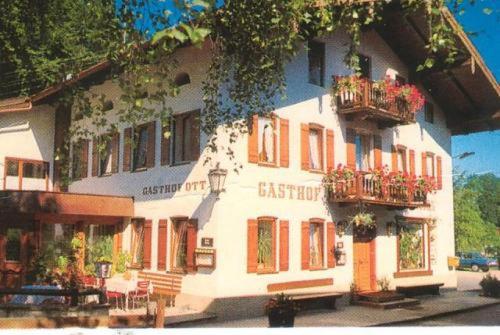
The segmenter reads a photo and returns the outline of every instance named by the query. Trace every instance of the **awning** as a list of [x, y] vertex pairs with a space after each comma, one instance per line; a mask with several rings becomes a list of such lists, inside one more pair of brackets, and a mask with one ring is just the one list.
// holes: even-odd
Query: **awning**
[[0, 214], [10, 213], [11, 214], [39, 214], [65, 216], [100, 217], [134, 217], [134, 202], [132, 197], [126, 197], [102, 195], [81, 194], [73, 193], [30, 191], [0, 191]]

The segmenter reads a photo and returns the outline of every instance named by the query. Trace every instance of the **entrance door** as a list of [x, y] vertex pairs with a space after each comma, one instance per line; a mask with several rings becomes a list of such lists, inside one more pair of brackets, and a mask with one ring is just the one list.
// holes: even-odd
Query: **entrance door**
[[374, 246], [375, 240], [373, 235], [367, 236], [356, 236], [355, 232], [353, 252], [354, 274], [354, 282], [358, 290], [363, 291], [370, 291], [376, 289], [374, 281], [375, 276], [375, 251]]

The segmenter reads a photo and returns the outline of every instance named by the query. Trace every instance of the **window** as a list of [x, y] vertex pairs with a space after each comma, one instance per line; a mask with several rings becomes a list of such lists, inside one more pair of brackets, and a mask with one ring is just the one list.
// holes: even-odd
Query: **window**
[[397, 171], [402, 172], [407, 172], [407, 166], [406, 151], [406, 147], [401, 146], [397, 146], [396, 148], [397, 164]]
[[21, 259], [21, 236], [22, 232], [21, 229], [12, 228], [8, 228], [6, 232], [5, 257], [5, 261], [19, 262]]
[[73, 251], [71, 245], [71, 241], [74, 236], [74, 225], [70, 224], [51, 223], [42, 225], [41, 251], [40, 255], [44, 255], [44, 259], [48, 262], [47, 268], [51, 268], [56, 267], [61, 268], [66, 266], [69, 261], [69, 256], [73, 254]]
[[16, 160], [8, 160], [6, 164], [7, 166], [7, 176], [18, 176], [19, 174], [19, 162]]
[[142, 169], [147, 167], [147, 162], [148, 140], [149, 134], [147, 125], [141, 125], [136, 128], [134, 134], [134, 144], [133, 169], [135, 170]]
[[259, 162], [272, 164], [276, 163], [276, 138], [273, 119], [262, 117], [258, 117], [258, 130], [259, 134], [258, 139], [258, 152]]
[[257, 271], [270, 270], [274, 270], [275, 266], [274, 253], [273, 247], [274, 233], [274, 221], [270, 220], [259, 220], [258, 223], [257, 246]]
[[48, 190], [48, 184], [49, 164], [48, 162], [15, 158], [5, 158], [5, 164], [6, 168], [5, 175], [5, 183], [4, 188], [7, 189], [32, 190]]
[[402, 86], [406, 84], [406, 79], [403, 77], [399, 75], [396, 75], [395, 78], [396, 83], [398, 86]]
[[370, 57], [359, 54], [360, 77], [362, 78], [371, 79], [371, 61]]
[[73, 179], [77, 180], [86, 177], [84, 169], [88, 167], [84, 163], [86, 159], [84, 156], [86, 152], [85, 149], [85, 145], [88, 145], [86, 141], [80, 140], [73, 144], [72, 157], [72, 173]]
[[199, 144], [200, 136], [199, 111], [191, 112], [176, 115], [173, 119], [172, 125], [173, 133], [173, 158], [174, 164], [189, 162], [198, 160], [200, 151], [200, 142]]
[[435, 176], [434, 154], [429, 152], [427, 152], [426, 155], [426, 166], [427, 176], [432, 177], [434, 178]]
[[369, 171], [372, 165], [371, 162], [371, 136], [367, 135], [363, 135], [357, 134], [355, 139], [356, 151], [356, 169], [360, 171]]
[[172, 269], [175, 271], [184, 271], [187, 266], [187, 258], [188, 246], [187, 235], [188, 221], [183, 219], [181, 220], [173, 220], [172, 231], [173, 242], [172, 245]]
[[411, 270], [425, 270], [425, 252], [424, 246], [426, 242], [424, 235], [424, 224], [422, 223], [408, 222], [404, 220], [399, 220], [398, 243], [398, 249], [399, 261], [398, 268], [400, 271]]
[[143, 264], [144, 244], [144, 220], [136, 219], [131, 222], [132, 233], [131, 236], [132, 237], [131, 244], [131, 263], [133, 267], [138, 268], [142, 268]]
[[424, 106], [425, 116], [425, 121], [429, 123], [434, 123], [434, 107], [432, 103], [426, 102]]
[[309, 51], [308, 50], [309, 70], [309, 83], [315, 85], [324, 86], [325, 59], [325, 47], [324, 43], [313, 41], [309, 41], [308, 45]]
[[113, 172], [112, 167], [113, 157], [114, 153], [111, 139], [110, 139], [109, 135], [104, 135], [99, 138], [100, 145], [104, 146], [99, 150], [99, 176], [110, 174]]
[[318, 127], [310, 126], [309, 129], [309, 155], [310, 169], [320, 171], [323, 169], [323, 137], [322, 135], [323, 129]]
[[322, 268], [324, 264], [323, 259], [323, 234], [324, 236], [323, 227], [323, 223], [311, 222], [309, 228], [309, 235], [310, 243], [309, 241], [310, 250], [309, 254], [310, 258], [309, 262], [310, 268]]

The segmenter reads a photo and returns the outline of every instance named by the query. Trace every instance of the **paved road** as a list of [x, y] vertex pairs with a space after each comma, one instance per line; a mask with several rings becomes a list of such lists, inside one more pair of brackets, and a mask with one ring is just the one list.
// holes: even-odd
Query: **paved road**
[[461, 313], [429, 320], [409, 323], [398, 326], [500, 326], [500, 305], [496, 305], [478, 310]]
[[[463, 271], [457, 271], [458, 289], [459, 291], [472, 290], [479, 290], [480, 288], [479, 283], [483, 277], [488, 273], [481, 272]], [[500, 270], [491, 270], [488, 272], [500, 279]]]

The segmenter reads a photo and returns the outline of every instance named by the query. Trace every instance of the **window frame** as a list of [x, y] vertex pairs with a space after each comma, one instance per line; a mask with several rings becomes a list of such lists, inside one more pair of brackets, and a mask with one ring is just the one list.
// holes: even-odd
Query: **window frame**
[[[426, 167], [426, 171], [427, 177], [434, 178], [434, 179], [437, 177], [436, 172], [436, 162], [435, 157], [436, 155], [432, 152], [427, 151], [426, 154], [426, 161], [425, 163]], [[432, 169], [433, 170], [429, 171], [429, 167], [428, 162], [429, 164], [429, 159], [431, 159], [431, 165]]]
[[359, 57], [360, 62], [360, 70], [361, 68], [361, 59], [363, 58], [367, 60], [367, 64], [368, 66], [367, 70], [368, 72], [368, 76], [363, 76], [363, 73], [360, 72], [360, 78], [371, 80], [372, 78], [372, 58], [369, 56], [360, 53], [358, 57]]
[[[78, 180], [82, 180], [83, 179], [82, 174], [83, 172], [81, 162], [82, 164], [81, 157], [83, 155], [84, 145], [88, 145], [84, 139], [79, 139], [77, 142], [73, 143], [72, 148], [72, 155], [71, 160], [72, 168], [71, 166], [72, 179], [76, 181]], [[77, 166], [79, 167], [77, 170]]]
[[[326, 237], [325, 220], [321, 219], [314, 218], [309, 220], [309, 270], [321, 270], [326, 268], [326, 259], [325, 255], [326, 245], [325, 246], [326, 241]], [[319, 240], [320, 258], [320, 264], [312, 264], [311, 253], [312, 244], [311, 235], [311, 227], [314, 225], [318, 225], [320, 230]]]
[[426, 101], [424, 105], [424, 118], [425, 122], [432, 124], [434, 124], [434, 105], [431, 103], [427, 101]]
[[[257, 116], [257, 130], [260, 130], [259, 121], [261, 118], [266, 119], [272, 123], [273, 139], [273, 161], [269, 162], [261, 160], [260, 155], [259, 149], [259, 145], [262, 140], [258, 135], [257, 142], [257, 147], [258, 165], [262, 166], [277, 167], [278, 157], [279, 152], [278, 151], [278, 134], [277, 119], [276, 115], [272, 114], [268, 117], [264, 116]], [[259, 131], [256, 132], [259, 133]]]
[[[7, 177], [15, 178], [16, 176], [18, 179], [18, 190], [22, 190], [23, 180], [25, 178], [41, 180], [45, 180], [45, 191], [49, 191], [49, 184], [50, 164], [49, 162], [41, 160], [27, 159], [23, 158], [11, 157], [6, 156], [4, 159], [4, 165], [3, 188], [5, 190], [7, 190]], [[37, 165], [41, 165], [42, 172], [44, 176], [43, 178], [24, 177], [24, 173], [23, 169], [25, 163], [28, 163]], [[17, 163], [17, 175], [8, 175], [8, 170], [7, 166], [11, 163]]]
[[[407, 147], [402, 145], [396, 145], [395, 148], [397, 160], [397, 171], [400, 172], [404, 173], [408, 173], [409, 168], [408, 163]], [[401, 168], [399, 165], [400, 163], [399, 158], [401, 154], [402, 162], [403, 166]]]
[[102, 156], [103, 152], [102, 150], [98, 150], [98, 176], [102, 177], [112, 175], [113, 171], [113, 163], [114, 155], [117, 154], [113, 152], [113, 134], [109, 133], [105, 134], [103, 134], [99, 136], [98, 141], [98, 145], [102, 145], [100, 144], [104, 141], [106, 141], [106, 146], [108, 147], [109, 145], [109, 150], [105, 150], [108, 152], [106, 152], [108, 156], [108, 163], [110, 166], [110, 170], [109, 172], [105, 171], [102, 171], [102, 166], [103, 158]]
[[[359, 171], [366, 171], [367, 172], [374, 168], [375, 163], [374, 160], [374, 148], [373, 135], [371, 134], [356, 131], [355, 136], [354, 142], [356, 147], [356, 170]], [[363, 156], [363, 139], [367, 140], [369, 149], [368, 154], [368, 169], [364, 170], [362, 166]], [[358, 162], [358, 148], [359, 148], [361, 156], [361, 162]], [[358, 138], [360, 139], [359, 144], [360, 144], [358, 147], [357, 139]], [[359, 167], [358, 168], [358, 163], [361, 163]]]
[[[188, 164], [192, 162], [196, 162], [199, 158], [200, 152], [199, 153], [200, 148], [198, 148], [198, 154], [196, 155], [190, 152], [191, 157], [186, 159], [186, 147], [192, 147], [193, 143], [191, 142], [192, 136], [188, 137], [189, 141], [186, 143], [184, 124], [185, 120], [193, 119], [188, 125], [189, 129], [193, 127], [193, 122], [198, 122], [198, 129], [200, 129], [198, 134], [198, 138], [201, 139], [200, 117], [201, 115], [200, 109], [196, 109], [176, 114], [171, 117], [170, 124], [170, 149], [168, 154], [170, 158], [171, 166]], [[177, 125], [178, 121], [183, 122], [181, 145], [181, 159], [177, 160], [176, 158], [178, 150], [177, 131]], [[199, 156], [197, 159], [193, 159], [193, 156]]]
[[[395, 217], [398, 229], [396, 236], [396, 253], [397, 257], [396, 272], [393, 274], [394, 278], [416, 277], [421, 276], [430, 276], [433, 272], [431, 268], [430, 251], [430, 241], [431, 243], [429, 225], [426, 218], [414, 217], [397, 216]], [[414, 269], [401, 269], [401, 259], [400, 242], [401, 238], [400, 234], [401, 224], [412, 225], [420, 225], [422, 233], [422, 261], [423, 265], [422, 268]]]
[[[326, 46], [324, 42], [313, 40], [309, 40], [308, 43], [308, 83], [315, 86], [324, 87], [325, 85], [325, 72]], [[314, 56], [319, 58], [318, 62], [319, 62], [320, 71], [319, 84], [313, 80], [311, 75], [313, 70], [311, 61]], [[315, 51], [320, 53], [315, 55]]]
[[[313, 169], [312, 166], [312, 161], [313, 160], [309, 159], [309, 172], [320, 173], [324, 173], [325, 164], [324, 161], [324, 148], [326, 139], [324, 133], [324, 126], [314, 123], [309, 123], [308, 134], [308, 141], [310, 141], [311, 130], [318, 131], [318, 153], [319, 157], [318, 157], [320, 165], [319, 169]], [[309, 150], [308, 154], [311, 155], [311, 147], [312, 146], [308, 145]]]
[[[171, 217], [170, 234], [170, 262], [169, 267], [171, 272], [176, 273], [183, 273], [181, 274], [187, 273], [188, 269], [187, 258], [188, 244], [189, 242], [187, 234], [188, 234], [189, 217], [180, 216], [178, 217]], [[185, 245], [186, 251], [186, 257], [184, 266], [180, 267], [174, 266], [174, 260], [176, 256], [175, 251], [176, 243], [175, 245], [176, 230], [175, 232], [176, 226], [180, 223], [184, 224], [186, 229], [185, 236], [186, 241]]]
[[[148, 163], [147, 159], [148, 155], [148, 152], [150, 149], [148, 145], [150, 135], [148, 129], [148, 122], [134, 127], [132, 134], [133, 138], [132, 155], [131, 160], [132, 158], [132, 167], [131, 171], [135, 172], [136, 171], [143, 171], [147, 169]], [[144, 162], [143, 166], [137, 166], [138, 154], [139, 147], [141, 143], [141, 134], [143, 130], [147, 135], [145, 142]]]
[[277, 272], [277, 263], [276, 259], [277, 253], [277, 218], [270, 216], [262, 216], [257, 218], [257, 237], [256, 241], [257, 245], [257, 251], [258, 249], [259, 238], [258, 231], [259, 225], [262, 223], [271, 225], [271, 250], [272, 264], [267, 267], [263, 267], [259, 268], [258, 257], [258, 251], [257, 254], [257, 263], [256, 261], [257, 266], [256, 273], [258, 274], [275, 273]]
[[[143, 261], [144, 257], [144, 250], [145, 218], [133, 218], [131, 221], [131, 232], [130, 236], [131, 238], [130, 245], [130, 249], [131, 260], [129, 268], [136, 269], [143, 269], [144, 265]], [[138, 230], [135, 225], [142, 225], [142, 237], [137, 238]], [[136, 261], [138, 251], [141, 251], [142, 258], [140, 261]], [[141, 243], [141, 247], [136, 246], [137, 242]]]

